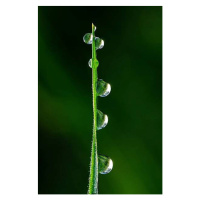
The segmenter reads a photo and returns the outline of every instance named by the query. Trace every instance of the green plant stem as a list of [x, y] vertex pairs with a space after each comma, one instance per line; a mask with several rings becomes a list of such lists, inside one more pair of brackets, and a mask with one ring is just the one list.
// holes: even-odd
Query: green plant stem
[[95, 38], [95, 27], [92, 23], [92, 32], [93, 36], [92, 47], [92, 84], [93, 102], [93, 128], [92, 145], [91, 156], [90, 167], [89, 186], [88, 190], [88, 194], [97, 194], [98, 192], [98, 163], [97, 144], [97, 137], [96, 133], [97, 127], [97, 96], [96, 92], [97, 78], [97, 67], [95, 60], [96, 62], [96, 57]]

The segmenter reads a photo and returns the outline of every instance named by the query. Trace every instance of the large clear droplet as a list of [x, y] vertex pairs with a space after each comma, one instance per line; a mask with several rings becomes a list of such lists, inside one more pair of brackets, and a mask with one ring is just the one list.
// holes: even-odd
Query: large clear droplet
[[[97, 67], [99, 66], [99, 62], [96, 58], [94, 61], [94, 66]], [[90, 59], [88, 63], [89, 67], [92, 68], [92, 59]]]
[[101, 111], [97, 110], [97, 130], [99, 130], [103, 128], [107, 125], [108, 121], [108, 116], [107, 115], [102, 113]]
[[98, 170], [100, 174], [107, 174], [112, 170], [113, 166], [113, 162], [111, 158], [107, 156], [101, 155], [99, 153], [98, 158]]
[[88, 33], [84, 35], [83, 40], [86, 44], [92, 44], [93, 37], [92, 33]]
[[104, 46], [104, 40], [100, 39], [99, 37], [95, 37], [95, 45], [96, 49], [102, 49]]
[[108, 96], [111, 91], [111, 85], [108, 83], [107, 83], [101, 79], [99, 79], [97, 83], [97, 92], [98, 96], [103, 97], [104, 97]]

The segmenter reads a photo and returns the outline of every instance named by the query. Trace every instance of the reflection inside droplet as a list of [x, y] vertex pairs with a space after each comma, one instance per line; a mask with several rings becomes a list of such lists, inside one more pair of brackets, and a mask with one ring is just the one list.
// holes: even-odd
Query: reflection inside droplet
[[99, 79], [97, 83], [97, 92], [98, 96], [103, 97], [104, 97], [108, 96], [111, 91], [111, 85], [108, 83], [107, 83], [101, 79]]
[[93, 37], [92, 33], [88, 33], [84, 35], [83, 40], [86, 44], [92, 44]]
[[113, 168], [113, 162], [111, 158], [110, 157], [99, 154], [98, 157], [98, 169], [100, 174], [108, 174]]
[[[99, 62], [96, 58], [94, 61], [94, 67], [98, 67], [99, 66]], [[89, 67], [92, 68], [92, 59], [90, 59], [88, 63]]]
[[88, 63], [89, 67], [92, 68], [92, 59], [90, 59]]
[[99, 37], [95, 37], [95, 48], [98, 49], [102, 49], [104, 46], [104, 40], [100, 39]]
[[102, 113], [101, 111], [97, 110], [97, 130], [99, 130], [105, 127], [108, 123], [108, 116], [107, 115]]

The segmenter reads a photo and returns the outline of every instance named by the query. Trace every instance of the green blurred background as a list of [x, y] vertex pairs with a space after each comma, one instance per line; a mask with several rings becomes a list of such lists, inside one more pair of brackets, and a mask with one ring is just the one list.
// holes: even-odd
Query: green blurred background
[[38, 194], [87, 194], [92, 133], [92, 72], [87, 63], [91, 57], [91, 45], [86, 45], [83, 41], [83, 35], [91, 31], [91, 23], [97, 26], [96, 35], [106, 41], [103, 49], [97, 51], [99, 63], [98, 76], [111, 84], [112, 89], [110, 95], [105, 98], [98, 98], [98, 108], [109, 116], [108, 126], [98, 132], [98, 152], [111, 157], [114, 164], [113, 170], [108, 174], [99, 176], [99, 194], [162, 194], [162, 188], [162, 7], [134, 7], [38, 7], [38, 46], [39, 50], [38, 65], [38, 102], [39, 106], [38, 119]]

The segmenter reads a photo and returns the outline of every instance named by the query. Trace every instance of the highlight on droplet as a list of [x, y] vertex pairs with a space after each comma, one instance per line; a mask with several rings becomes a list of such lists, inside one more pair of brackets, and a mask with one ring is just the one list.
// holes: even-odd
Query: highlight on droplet
[[99, 130], [105, 127], [108, 123], [108, 117], [105, 113], [104, 115], [100, 110], [97, 110], [97, 130]]
[[98, 96], [103, 97], [105, 97], [109, 95], [111, 91], [111, 85], [108, 83], [107, 83], [101, 79], [99, 79], [97, 83], [97, 92]]
[[113, 168], [113, 162], [111, 158], [107, 156], [99, 154], [98, 157], [98, 170], [100, 174], [106, 174], [110, 173]]
[[104, 47], [104, 40], [100, 39], [99, 37], [95, 37], [95, 46], [96, 50], [101, 49]]
[[[96, 58], [94, 61], [94, 67], [98, 68], [97, 67], [99, 66], [99, 62]], [[91, 58], [88, 62], [89, 67], [92, 68], [93, 68], [92, 64], [92, 60]]]
[[87, 44], [92, 44], [93, 37], [92, 33], [86, 33], [83, 38], [83, 41]]

